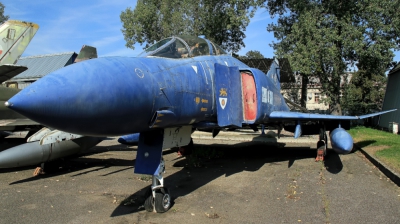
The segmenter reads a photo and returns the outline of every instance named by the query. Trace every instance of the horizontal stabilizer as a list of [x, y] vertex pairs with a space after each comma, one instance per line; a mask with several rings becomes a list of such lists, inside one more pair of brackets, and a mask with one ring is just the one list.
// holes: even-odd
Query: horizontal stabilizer
[[0, 84], [5, 81], [10, 79], [27, 70], [28, 68], [24, 66], [8, 64], [4, 64], [6, 65], [0, 65]]
[[80, 52], [79, 53], [77, 57], [74, 62], [76, 63], [79, 62], [94, 58], [97, 58], [97, 49], [94, 47], [86, 45], [83, 45]]
[[3, 41], [0, 41], [0, 64], [16, 64], [17, 61], [23, 53], [36, 33], [39, 28], [37, 24], [29, 22], [20, 21], [14, 20], [9, 20], [0, 25], [0, 39]]
[[387, 113], [392, 112], [397, 110], [398, 109], [393, 109], [391, 110], [383, 111], [375, 113], [359, 116], [345, 116], [333, 115], [317, 114], [305, 113], [295, 112], [279, 111], [275, 111], [270, 114], [269, 118], [272, 120], [358, 120], [376, 116]]

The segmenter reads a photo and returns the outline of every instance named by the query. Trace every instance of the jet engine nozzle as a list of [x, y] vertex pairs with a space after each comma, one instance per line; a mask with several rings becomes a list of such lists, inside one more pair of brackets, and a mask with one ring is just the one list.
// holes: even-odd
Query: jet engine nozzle
[[353, 148], [353, 140], [351, 136], [345, 129], [341, 128], [337, 128], [332, 131], [331, 131], [330, 135], [331, 143], [333, 150], [339, 154], [347, 154], [351, 152]]

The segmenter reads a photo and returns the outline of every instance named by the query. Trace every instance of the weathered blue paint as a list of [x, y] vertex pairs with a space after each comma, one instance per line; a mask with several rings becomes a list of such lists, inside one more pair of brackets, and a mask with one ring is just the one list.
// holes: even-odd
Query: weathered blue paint
[[294, 138], [296, 139], [300, 137], [302, 133], [302, 131], [301, 126], [300, 121], [296, 126], [294, 134]]
[[[277, 75], [276, 70], [268, 72], [268, 76], [261, 71], [257, 69], [253, 68], [249, 68], [245, 69], [244, 68], [240, 70], [245, 70], [249, 71], [254, 75], [257, 92], [258, 102], [258, 112], [256, 120], [254, 123], [259, 124], [266, 124], [270, 122], [270, 114], [275, 111], [285, 111], [289, 112], [290, 110], [285, 101], [280, 91], [280, 87], [276, 87], [281, 85], [279, 82], [275, 82], [273, 76]], [[276, 62], [274, 60], [272, 68], [277, 67]]]
[[118, 142], [122, 144], [136, 146], [138, 145], [140, 133], [136, 133], [132, 134], [126, 135], [120, 137], [119, 139], [118, 137]]
[[[256, 82], [258, 102], [261, 109], [256, 122], [259, 123], [267, 120], [271, 110], [289, 110], [279, 92], [279, 91], [261, 71], [250, 68], [245, 68], [241, 62], [228, 56], [204, 56], [196, 58], [181, 59], [151, 58], [135, 58], [113, 57], [93, 59], [68, 66], [42, 78], [9, 100], [10, 108], [15, 110], [38, 122], [50, 127], [90, 136], [113, 136], [146, 131], [150, 131], [150, 122], [155, 113], [160, 110], [168, 110], [176, 114], [176, 121], [171, 125], [178, 125], [208, 121], [217, 121], [216, 104], [215, 73], [214, 66], [220, 62], [225, 64], [239, 65], [244, 70], [252, 71]], [[262, 87], [273, 91], [273, 103], [262, 103]], [[240, 101], [240, 97], [233, 99]]]
[[[56, 129], [88, 136], [118, 136], [140, 132], [139, 149], [136, 168], [135, 173], [155, 174], [158, 168], [155, 163], [161, 158], [162, 138], [155, 133], [169, 127], [178, 127], [184, 125], [208, 129], [218, 129], [228, 126], [259, 125], [279, 125], [289, 122], [299, 122], [297, 137], [301, 134], [300, 122], [314, 120], [330, 127], [336, 127], [344, 120], [362, 119], [384, 113], [384, 112], [360, 116], [341, 116], [299, 113], [290, 111], [280, 92], [280, 74], [278, 61], [274, 60], [267, 74], [248, 66], [228, 55], [221, 49], [212, 43], [199, 38], [173, 37], [159, 42], [144, 52], [141, 57], [132, 58], [126, 57], [105, 57], [86, 61], [65, 67], [48, 75], [29, 86], [10, 99], [7, 105], [12, 109], [35, 121]], [[243, 105], [241, 71], [251, 72], [255, 83], [257, 102], [256, 120], [243, 121]], [[228, 100], [224, 110], [218, 98], [226, 92], [220, 88], [226, 88]], [[337, 147], [346, 151], [349, 142], [340, 145], [341, 137], [331, 140]], [[143, 157], [144, 152], [151, 152], [151, 158]], [[148, 137], [154, 134], [154, 139]], [[148, 140], [155, 144], [149, 144]]]
[[151, 130], [153, 131], [145, 132], [141, 133], [139, 137], [138, 149], [135, 164], [135, 173], [147, 174], [152, 175], [157, 175], [159, 172], [159, 167], [162, 155], [162, 150], [161, 152], [163, 141], [163, 130]]
[[330, 132], [330, 136], [332, 148], [335, 151], [340, 154], [347, 154], [351, 152], [353, 148], [353, 140], [350, 134], [344, 130], [345, 129], [339, 127]]
[[167, 110], [159, 110], [161, 111], [156, 111], [152, 119], [151, 119], [149, 127], [152, 128], [161, 128], [168, 127], [175, 124], [177, 120], [177, 117], [174, 112]]
[[217, 104], [217, 115], [218, 125], [222, 127], [225, 126], [231, 126], [242, 127], [243, 119], [242, 97], [241, 88], [241, 84], [240, 73], [238, 67], [230, 67], [216, 63], [215, 66], [215, 77], [216, 87], [215, 96]]
[[328, 121], [333, 120], [359, 120], [367, 118], [394, 111], [396, 111], [396, 109], [392, 109], [394, 110], [390, 110], [361, 116], [341, 116], [337, 115], [315, 114], [310, 114], [298, 112], [280, 111], [276, 111], [272, 112], [269, 116], [270, 120], [301, 120], [324, 120]]

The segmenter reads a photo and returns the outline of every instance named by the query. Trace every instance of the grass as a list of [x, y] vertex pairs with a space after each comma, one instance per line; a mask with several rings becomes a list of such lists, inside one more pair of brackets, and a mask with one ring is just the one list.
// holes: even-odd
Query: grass
[[380, 160], [396, 171], [398, 173], [400, 173], [400, 135], [396, 135], [391, 133], [373, 129], [364, 127], [353, 127], [349, 132], [353, 138], [355, 143], [360, 147], [376, 156]]

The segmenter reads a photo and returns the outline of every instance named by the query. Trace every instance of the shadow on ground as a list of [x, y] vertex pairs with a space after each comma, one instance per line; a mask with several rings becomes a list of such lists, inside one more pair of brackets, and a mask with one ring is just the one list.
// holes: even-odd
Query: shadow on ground
[[[250, 172], [258, 171], [263, 165], [272, 166], [287, 163], [289, 169], [298, 160], [311, 158], [315, 158], [316, 154], [316, 150], [309, 147], [302, 147], [282, 148], [282, 145], [277, 147], [260, 143], [241, 143], [229, 146], [216, 144], [210, 145], [196, 145], [194, 150], [203, 149], [208, 149], [215, 150], [212, 154], [216, 155], [213, 159], [206, 156], [194, 159], [190, 156], [180, 159], [172, 165], [176, 167], [183, 167], [183, 169], [165, 178], [164, 183], [171, 191], [172, 201], [177, 198], [185, 196], [216, 179], [222, 176], [228, 176], [245, 171]], [[111, 217], [126, 215], [144, 210], [143, 206], [145, 199], [145, 195], [148, 187], [145, 187], [131, 195], [120, 203], [118, 207], [112, 212]], [[329, 150], [330, 156], [326, 158], [325, 165], [330, 173], [338, 173], [342, 170], [343, 166], [339, 156], [333, 151]]]
[[358, 147], [363, 148], [372, 144], [376, 142], [375, 140], [364, 140], [366, 141], [361, 141], [356, 143]]
[[[183, 169], [169, 176], [164, 179], [166, 186], [170, 188], [172, 193], [172, 201], [177, 198], [187, 195], [214, 180], [222, 176], [228, 176], [245, 171], [252, 172], [258, 171], [264, 165], [272, 166], [286, 163], [289, 170], [297, 160], [315, 158], [316, 152], [315, 148], [305, 147], [287, 147], [282, 143], [274, 143], [246, 142], [231, 145], [219, 144], [196, 144], [194, 150], [198, 152], [186, 157], [180, 158], [175, 160], [173, 166], [178, 167], [183, 167]], [[50, 162], [45, 164], [45, 170], [46, 174], [28, 178], [10, 183], [10, 185], [18, 184], [37, 180], [43, 178], [49, 178], [74, 172], [74, 176], [78, 176], [117, 166], [122, 168], [115, 170], [102, 176], [107, 176], [133, 168], [135, 164], [135, 159], [107, 158], [91, 158], [86, 156], [102, 153], [124, 151], [135, 151], [136, 148], [129, 147], [118, 144], [110, 146], [96, 146], [90, 150], [81, 157], [76, 156]], [[131, 195], [121, 202], [116, 209], [112, 212], [111, 217], [125, 215], [137, 212], [143, 210], [144, 198], [145, 193], [149, 187], [145, 187]], [[339, 156], [333, 151], [329, 150], [324, 164], [329, 172], [337, 174], [342, 170], [343, 166]], [[35, 166], [27, 167], [7, 169], [1, 169], [0, 172], [15, 172], [21, 170], [31, 169], [34, 170]], [[163, 155], [176, 153], [176, 150], [171, 149], [163, 151]], [[190, 176], [186, 173], [190, 171]]]

